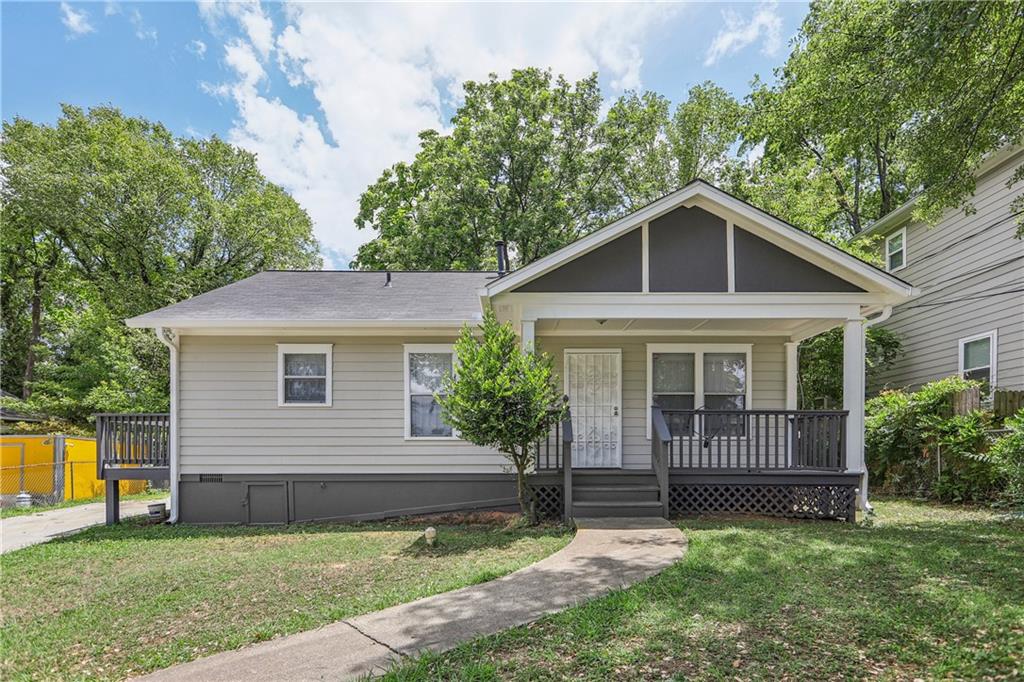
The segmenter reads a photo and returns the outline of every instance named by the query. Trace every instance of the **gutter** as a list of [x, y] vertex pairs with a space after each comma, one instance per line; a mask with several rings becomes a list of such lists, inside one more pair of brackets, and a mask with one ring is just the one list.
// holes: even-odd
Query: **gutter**
[[866, 329], [886, 321], [891, 317], [893, 310], [893, 305], [886, 305], [878, 316], [865, 321], [864, 326]]
[[179, 514], [178, 437], [178, 386], [179, 382], [178, 361], [178, 338], [172, 330], [157, 326], [154, 330], [156, 336], [160, 342], [167, 346], [170, 352], [170, 418], [169, 433], [171, 502], [169, 518], [167, 522], [171, 524], [177, 523]]

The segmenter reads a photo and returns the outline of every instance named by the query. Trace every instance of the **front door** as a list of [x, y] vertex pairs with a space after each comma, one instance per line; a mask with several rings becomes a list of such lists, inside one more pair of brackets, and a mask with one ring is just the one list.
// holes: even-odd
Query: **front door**
[[603, 350], [582, 349], [565, 351], [565, 389], [569, 399], [573, 427], [572, 464], [573, 468], [616, 468], [622, 466], [621, 443], [621, 353], [619, 349]]

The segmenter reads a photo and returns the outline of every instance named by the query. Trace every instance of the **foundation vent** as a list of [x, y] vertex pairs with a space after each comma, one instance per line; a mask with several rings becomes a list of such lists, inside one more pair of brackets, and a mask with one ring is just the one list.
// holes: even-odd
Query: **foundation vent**
[[199, 482], [219, 483], [223, 482], [223, 474], [199, 474]]

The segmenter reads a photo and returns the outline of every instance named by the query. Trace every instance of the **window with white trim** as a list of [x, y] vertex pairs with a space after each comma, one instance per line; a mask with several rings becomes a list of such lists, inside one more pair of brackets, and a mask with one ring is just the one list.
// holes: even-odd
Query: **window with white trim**
[[[749, 407], [751, 391], [749, 370], [751, 359], [751, 346], [747, 344], [710, 344], [706, 345], [680, 344], [648, 344], [648, 404], [667, 411], [700, 409], [715, 410], [744, 410]], [[743, 435], [743, 420], [723, 416], [706, 419], [705, 426], [727, 435]], [[693, 429], [689, 419], [675, 418], [669, 414], [669, 427], [675, 433], [688, 433]]]
[[283, 407], [328, 406], [332, 405], [332, 344], [278, 344], [278, 405]]
[[996, 375], [997, 337], [996, 330], [959, 340], [959, 372], [963, 378], [981, 381], [986, 391], [995, 383]]
[[903, 228], [885, 238], [885, 256], [886, 268], [890, 273], [902, 269], [906, 264], [906, 228]]
[[437, 398], [443, 388], [443, 379], [454, 372], [454, 356], [451, 345], [431, 344], [405, 345], [405, 437], [410, 438], [455, 438], [452, 427], [443, 421], [441, 408]]

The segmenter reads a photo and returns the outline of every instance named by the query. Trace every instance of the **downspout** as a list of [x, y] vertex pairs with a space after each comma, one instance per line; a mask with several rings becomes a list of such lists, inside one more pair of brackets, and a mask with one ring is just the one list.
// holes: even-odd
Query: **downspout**
[[[893, 310], [893, 305], [885, 305], [880, 314], [873, 318], [866, 320], [863, 325], [865, 329], [864, 350], [865, 356], [867, 352], [867, 345], [866, 330], [871, 327], [886, 321], [891, 317]], [[869, 514], [874, 514], [873, 508], [868, 499], [868, 478], [866, 456], [864, 457], [864, 470], [863, 479], [861, 483], [861, 503], [863, 510]], [[865, 387], [866, 385], [866, 375], [865, 377]]]
[[171, 497], [170, 514], [167, 522], [173, 524], [177, 522], [179, 514], [178, 447], [178, 338], [173, 331], [162, 327], [158, 327], [154, 330], [157, 337], [170, 351], [170, 385], [169, 408], [170, 420], [169, 431], [170, 471], [169, 475], [170, 481]]

